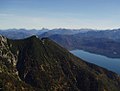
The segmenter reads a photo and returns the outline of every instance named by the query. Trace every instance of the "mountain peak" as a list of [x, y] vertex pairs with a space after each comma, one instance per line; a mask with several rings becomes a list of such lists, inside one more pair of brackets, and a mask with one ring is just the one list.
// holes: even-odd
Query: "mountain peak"
[[[47, 91], [71, 91], [69, 90], [76, 91], [105, 91], [103, 90], [110, 91], [118, 91], [120, 88], [120, 77], [116, 74], [112, 72], [95, 65], [88, 63], [83, 60], [76, 57], [70, 53], [65, 49], [47, 38], [39, 39], [35, 36], [26, 39], [20, 40], [11, 40], [7, 39], [7, 41], [5, 45], [7, 46], [7, 53], [8, 51], [12, 54], [10, 62], [7, 56], [6, 62], [2, 57], [1, 60], [3, 62], [0, 62], [0, 68], [5, 67], [5, 70], [2, 69], [2, 74], [0, 74], [0, 82], [1, 82], [0, 86], [3, 90], [6, 89], [10, 89], [11, 91], [16, 90], [19, 88], [21, 91], [23, 91], [27, 89], [29, 91], [38, 91], [42, 90]], [[13, 62], [16, 62], [16, 65], [13, 65]], [[5, 65], [4, 61], [5, 62], [7, 63]], [[5, 76], [6, 77], [8, 78], [6, 80]], [[1, 48], [0, 51], [2, 51]]]

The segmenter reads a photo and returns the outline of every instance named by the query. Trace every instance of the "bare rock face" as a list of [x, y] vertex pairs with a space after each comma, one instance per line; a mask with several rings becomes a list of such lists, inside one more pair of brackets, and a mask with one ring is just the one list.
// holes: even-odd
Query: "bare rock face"
[[[11, 52], [10, 47], [8, 44], [7, 38], [6, 38], [2, 36], [0, 36], [0, 56], [1, 60], [0, 58], [1, 61], [0, 62], [5, 64], [7, 68], [7, 64], [11, 64], [11, 66], [13, 66], [12, 72], [13, 71], [15, 71], [17, 62], [17, 55], [15, 55]], [[12, 46], [12, 45], [11, 44], [11, 46]], [[3, 59], [5, 60], [2, 60]]]
[[93, 64], [88, 63], [83, 60], [76, 57], [60, 46], [47, 38], [39, 39], [35, 36], [33, 36], [29, 38], [21, 40], [10, 40], [2, 36], [0, 36], [0, 88], [4, 91], [119, 91], [120, 87], [120, 79], [119, 75], [100, 67]]
[[12, 44], [9, 45], [8, 40], [8, 39], [0, 35], [0, 91], [33, 91], [32, 88], [23, 82], [21, 82], [21, 80], [18, 75], [18, 72], [16, 68], [18, 57], [19, 51], [17, 51], [17, 54], [13, 54], [10, 49], [12, 46]]

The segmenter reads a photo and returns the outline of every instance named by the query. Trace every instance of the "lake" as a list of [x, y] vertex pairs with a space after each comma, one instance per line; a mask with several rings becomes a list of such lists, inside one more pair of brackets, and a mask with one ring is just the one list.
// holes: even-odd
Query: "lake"
[[100, 66], [112, 71], [117, 73], [120, 74], [120, 58], [109, 58], [105, 56], [100, 55], [88, 52], [81, 50], [71, 50], [73, 51], [69, 51], [78, 57], [88, 62], [93, 63]]

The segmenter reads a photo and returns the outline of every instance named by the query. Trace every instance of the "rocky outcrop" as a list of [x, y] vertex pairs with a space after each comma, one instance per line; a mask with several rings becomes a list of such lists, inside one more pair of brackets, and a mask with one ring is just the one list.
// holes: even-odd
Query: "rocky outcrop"
[[[13, 68], [10, 70], [14, 71], [18, 71], [16, 69], [17, 59], [17, 55], [15, 55], [11, 52], [10, 48], [12, 45], [12, 43], [9, 47], [8, 45], [7, 38], [6, 38], [2, 36], [0, 36], [0, 55], [1, 63], [7, 66], [6, 67], [7, 69], [8, 65], [6, 64], [10, 64], [12, 67]], [[8, 69], [10, 69], [9, 67]], [[2, 68], [1, 67], [1, 69], [2, 69]]]
[[[40, 39], [35, 36], [22, 40], [10, 40], [3, 37], [1, 37], [1, 52], [2, 50], [1, 57], [0, 62], [1, 62], [0, 66], [1, 68], [5, 67], [5, 70], [2, 70], [2, 72], [0, 75], [0, 87], [3, 91], [7, 89], [7, 90], [12, 91], [34, 91], [32, 90], [39, 91], [119, 91], [120, 87], [120, 79], [119, 75], [100, 67], [93, 64], [88, 63], [83, 60], [76, 57], [65, 49], [60, 46], [54, 42], [47, 38]], [[7, 50], [3, 53], [3, 49]], [[9, 53], [11, 55], [5, 55]], [[18, 72], [18, 74], [15, 73]], [[3, 59], [5, 58], [6, 60]]]

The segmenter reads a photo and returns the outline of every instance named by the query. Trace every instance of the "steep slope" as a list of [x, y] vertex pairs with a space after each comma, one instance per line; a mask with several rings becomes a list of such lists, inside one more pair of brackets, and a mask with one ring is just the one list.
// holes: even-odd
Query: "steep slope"
[[8, 39], [2, 36], [0, 36], [0, 91], [33, 91], [33, 88], [27, 84], [20, 80], [19, 75], [18, 77], [18, 72], [16, 68], [17, 61], [18, 57], [17, 58], [18, 54], [17, 52], [16, 55], [13, 54], [10, 49], [11, 43], [9, 46], [8, 43]]
[[115, 41], [110, 39], [104, 38], [96, 38], [93, 36], [89, 37], [91, 36], [86, 37], [88, 36], [82, 36], [77, 34], [75, 35], [53, 35], [48, 37], [65, 48], [69, 50], [80, 49], [94, 53], [106, 56], [113, 58], [120, 58], [120, 42]]
[[[6, 39], [5, 43], [6, 49], [7, 47], [7, 52], [9, 52], [15, 57], [12, 57], [11, 62], [9, 62], [8, 57], [6, 61], [10, 63], [8, 65], [4, 64], [4, 60], [0, 59], [2, 71], [0, 68], [0, 86], [3, 90], [4, 91], [5, 89], [9, 89], [12, 91], [16, 90], [18, 87], [22, 89], [21, 91], [27, 89], [25, 90], [31, 91], [29, 90], [44, 91], [119, 91], [120, 89], [120, 77], [116, 74], [112, 72], [92, 64], [86, 62], [76, 57], [70, 53], [65, 49], [61, 47], [57, 44], [49, 39], [45, 38], [41, 39], [41, 40], [36, 37], [37, 36], [32, 36], [32, 37], [22, 40], [10, 40]], [[2, 66], [6, 66], [6, 72], [5, 69], [4, 71]], [[3, 76], [2, 75], [3, 73], [8, 74]], [[8, 83], [7, 81], [6, 83], [6, 79], [10, 82]], [[10, 69], [9, 70], [9, 65], [11, 65]], [[3, 57], [3, 54], [1, 54], [1, 57]], [[6, 38], [0, 37], [3, 38], [2, 40]], [[17, 83], [16, 85], [13, 83]], [[0, 46], [3, 47], [3, 45]], [[6, 85], [1, 85], [4, 84]]]

